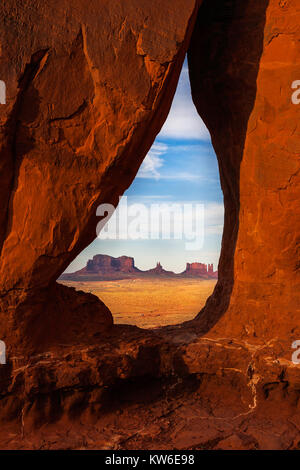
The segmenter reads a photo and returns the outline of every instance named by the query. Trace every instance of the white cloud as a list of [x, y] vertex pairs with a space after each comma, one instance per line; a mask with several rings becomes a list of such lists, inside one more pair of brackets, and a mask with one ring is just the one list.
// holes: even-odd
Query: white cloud
[[161, 179], [170, 180], [175, 180], [179, 181], [180, 180], [189, 181], [193, 181], [197, 180], [199, 181], [204, 179], [202, 175], [185, 172], [176, 172], [174, 173], [170, 173], [162, 175], [161, 174]]
[[159, 179], [161, 175], [160, 174], [159, 170], [163, 165], [163, 160], [162, 156], [166, 153], [168, 149], [167, 145], [163, 143], [159, 143], [155, 142], [145, 158], [141, 166], [137, 175], [138, 178], [152, 178]]
[[[203, 175], [196, 173], [177, 171], [173, 171], [163, 172], [160, 171], [164, 165], [164, 160], [163, 156], [168, 153], [169, 147], [167, 144], [159, 142], [155, 142], [150, 150], [146, 156], [135, 178], [147, 178], [159, 180], [159, 179], [164, 180], [191, 181], [200, 181], [204, 179]], [[187, 152], [192, 146], [186, 146], [183, 151]]]
[[192, 101], [187, 67], [185, 65], [182, 70], [176, 93], [172, 105], [169, 115], [159, 135], [160, 138], [194, 139], [210, 141], [210, 135], [204, 123], [198, 114]]

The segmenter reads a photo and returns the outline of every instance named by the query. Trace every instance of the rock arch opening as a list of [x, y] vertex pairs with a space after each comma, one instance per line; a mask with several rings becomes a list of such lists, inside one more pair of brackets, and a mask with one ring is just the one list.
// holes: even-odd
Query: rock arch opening
[[141, 166], [133, 182], [122, 197], [116, 210], [107, 203], [97, 207], [97, 214], [102, 217], [97, 227], [98, 238], [80, 254], [60, 277], [58, 282], [98, 296], [108, 307], [112, 313], [115, 324], [130, 324], [145, 328], [153, 328], [186, 322], [194, 318], [211, 294], [217, 281], [217, 271], [223, 227], [224, 209], [217, 161], [208, 130], [199, 116], [192, 101], [187, 60], [185, 60], [180, 75], [176, 91], [168, 117]]
[[[58, 329], [65, 336], [64, 322], [81, 325], [80, 305], [86, 300], [86, 305], [96, 302], [92, 296], [77, 295], [55, 283], [56, 279], [95, 237], [96, 209], [102, 203], [117, 205], [118, 199], [132, 182], [142, 161], [166, 119], [170, 108], [186, 52], [188, 48], [190, 74], [195, 105], [211, 132], [221, 171], [221, 181], [225, 199], [225, 226], [220, 268], [220, 278], [213, 295], [196, 323], [206, 331], [218, 321], [228, 307], [234, 283], [234, 260], [240, 213], [240, 165], [244, 151], [247, 126], [257, 93], [256, 82], [263, 46], [267, 1], [255, 5], [248, 18], [249, 2], [203, 2], [198, 13], [199, 2], [186, 2], [175, 31], [168, 21], [169, 1], [164, 4], [160, 23], [156, 24], [153, 15], [141, 9], [137, 18], [133, 1], [126, 14], [125, 22], [122, 7], [115, 2], [111, 4], [120, 33], [114, 42], [110, 42], [109, 25], [99, 24], [90, 28], [83, 27], [90, 22], [83, 8], [79, 13], [83, 21], [79, 24], [71, 14], [70, 21], [74, 23], [62, 46], [60, 33], [53, 39], [47, 29], [40, 47], [33, 48], [33, 41], [22, 61], [17, 61], [12, 74], [8, 64], [1, 77], [8, 83], [6, 75], [14, 78], [12, 88], [7, 90], [7, 120], [4, 126], [3, 153], [5, 160], [7, 193], [3, 199], [1, 249], [1, 271], [2, 295], [1, 322], [4, 337], [11, 334], [9, 324], [20, 323], [24, 340], [46, 348], [48, 331], [53, 331], [52, 343]], [[244, 61], [249, 42], [245, 22], [251, 29], [251, 57]], [[57, 19], [58, 31], [64, 31], [64, 13], [59, 10]], [[105, 311], [101, 328], [110, 328], [109, 314]], [[31, 10], [24, 7], [24, 16], [29, 23]], [[42, 177], [44, 184], [40, 187], [33, 182]], [[31, 336], [32, 321], [39, 325]], [[21, 337], [7, 342], [22, 344]], [[109, 64], [114, 64], [119, 73], [115, 74]], [[34, 112], [28, 112], [29, 103], [33, 103]], [[7, 322], [7, 305], [12, 321]], [[160, 38], [156, 43], [150, 38], [156, 35]], [[242, 290], [247, 283], [243, 280], [239, 285]], [[104, 308], [99, 302], [97, 312]], [[21, 34], [19, 41], [27, 41]], [[26, 251], [26, 259], [19, 255]], [[167, 36], [160, 36], [163, 29]], [[48, 40], [52, 48], [45, 46]]]
[[[300, 50], [298, 1], [258, 0], [162, 0], [121, 2], [117, 0], [78, 0], [74, 9], [68, 1], [54, 0], [41, 8], [41, 2], [1, 2], [1, 79], [6, 85], [6, 103], [0, 103], [1, 185], [0, 341], [5, 351], [0, 377], [1, 440], [3, 448], [76, 448], [149, 449], [298, 448], [299, 370], [291, 358], [299, 336], [299, 242], [298, 238], [299, 210], [299, 106], [291, 101], [291, 84], [298, 80]], [[209, 129], [218, 158], [225, 205], [225, 222], [218, 282], [200, 315], [191, 322], [154, 330], [112, 324], [111, 313], [97, 297], [56, 283], [58, 277], [95, 236], [96, 208], [103, 202], [116, 205], [119, 196], [129, 187], [167, 116], [187, 49], [193, 99], [197, 109]]]

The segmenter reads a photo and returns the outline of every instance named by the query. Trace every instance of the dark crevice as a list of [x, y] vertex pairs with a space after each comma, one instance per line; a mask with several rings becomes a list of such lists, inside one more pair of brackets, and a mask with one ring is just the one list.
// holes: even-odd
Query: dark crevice
[[83, 111], [87, 108], [88, 104], [85, 99], [82, 104], [78, 107], [78, 109], [68, 116], [63, 117], [59, 117], [55, 118], [49, 120], [49, 123], [53, 123], [59, 121], [64, 121], [71, 120], [76, 117], [83, 113]]
[[[23, 143], [19, 148], [18, 143], [19, 132], [22, 126], [22, 121], [21, 117], [24, 106], [25, 97], [33, 81], [40, 69], [41, 63], [48, 53], [49, 49], [43, 49], [33, 54], [30, 61], [26, 66], [24, 71], [18, 82], [18, 86], [19, 92], [14, 106], [5, 126], [7, 138], [7, 152], [10, 156], [11, 164], [10, 172], [11, 174], [8, 195], [7, 194], [6, 216], [3, 230], [3, 234], [0, 238], [1, 248], [0, 257], [2, 252], [4, 242], [11, 230], [12, 218], [12, 211], [10, 208], [17, 185], [20, 164], [22, 155], [30, 150], [33, 146], [31, 142], [30, 135], [25, 127], [22, 128], [23, 133], [22, 137]], [[30, 111], [32, 115], [27, 117], [28, 122], [32, 121], [38, 113], [38, 106], [39, 100], [37, 91], [32, 86], [32, 91]]]
[[248, 123], [255, 102], [257, 89], [256, 82], [263, 48], [266, 11], [270, 0], [262, 0], [254, 4], [249, 0], [204, 0], [199, 12], [188, 52], [188, 61], [193, 100], [199, 114], [209, 129], [219, 165], [221, 185], [224, 197], [225, 215], [221, 253], [218, 270], [219, 278], [213, 294], [207, 301], [206, 305], [196, 318], [198, 327], [204, 333], [211, 329], [227, 311], [234, 283], [234, 259], [239, 227], [240, 195], [240, 167], [243, 155]]

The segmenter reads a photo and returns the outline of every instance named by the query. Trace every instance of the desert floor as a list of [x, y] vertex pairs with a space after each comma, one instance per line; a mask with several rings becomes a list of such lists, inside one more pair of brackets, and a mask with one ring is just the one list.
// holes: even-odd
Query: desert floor
[[143, 280], [139, 279], [136, 280], [76, 282], [66, 281], [59, 281], [63, 284], [75, 287], [76, 289], [92, 293], [96, 295], [108, 306], [112, 313], [116, 324], [129, 324], [136, 325], [143, 328], [152, 328], [179, 323], [193, 319], [204, 305], [207, 299], [211, 294], [216, 283], [216, 280], [198, 280], [194, 279], [186, 280]]

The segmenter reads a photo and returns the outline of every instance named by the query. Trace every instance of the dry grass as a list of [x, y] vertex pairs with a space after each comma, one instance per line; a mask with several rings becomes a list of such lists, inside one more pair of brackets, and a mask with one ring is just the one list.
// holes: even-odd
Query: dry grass
[[77, 290], [81, 290], [95, 294], [108, 306], [114, 317], [115, 323], [120, 324], [129, 324], [136, 325], [143, 328], [153, 328], [161, 326], [174, 324], [193, 319], [204, 305], [208, 297], [212, 292], [216, 283], [215, 280], [203, 281], [194, 279], [186, 280], [138, 280], [104, 281], [80, 282], [62, 281], [63, 284], [75, 287]]

